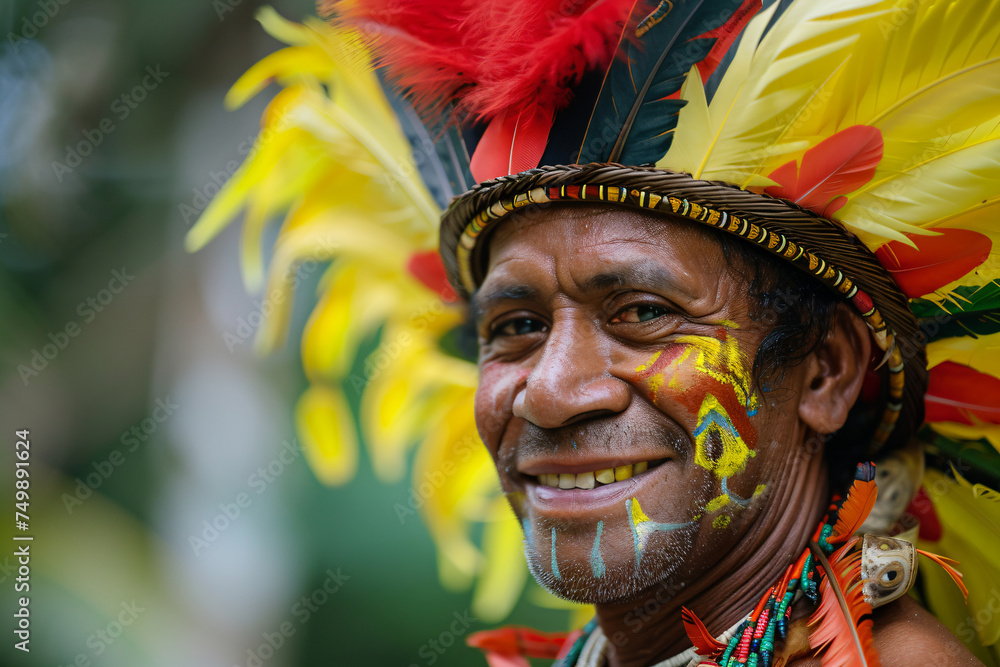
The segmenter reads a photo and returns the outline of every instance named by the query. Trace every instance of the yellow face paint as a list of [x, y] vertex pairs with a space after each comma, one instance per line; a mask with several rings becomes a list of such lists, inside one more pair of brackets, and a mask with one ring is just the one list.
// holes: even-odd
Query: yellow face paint
[[705, 511], [709, 513], [715, 512], [729, 504], [730, 500], [728, 494], [723, 494], [708, 502], [705, 507]]
[[[688, 344], [689, 346], [678, 360], [678, 364], [683, 363], [688, 357], [693, 356], [696, 369], [720, 383], [731, 387], [737, 399], [751, 415], [756, 412], [758, 405], [758, 397], [752, 389], [753, 383], [751, 372], [747, 369], [744, 357], [735, 338], [729, 337], [724, 340], [703, 336], [682, 336], [677, 339], [677, 344]], [[679, 380], [676, 376], [671, 381], [671, 388]]]
[[[709, 471], [721, 482], [720, 493], [703, 508], [707, 515], [731, 508], [736, 511], [748, 506], [751, 498], [732, 493], [727, 486], [729, 478], [744, 471], [749, 460], [754, 457], [757, 433], [750, 418], [757, 413], [759, 403], [750, 366], [737, 341], [727, 330], [740, 328], [735, 322], [724, 320], [713, 324], [718, 327], [714, 335], [678, 335], [670, 344], [654, 353], [646, 362], [635, 369], [654, 403], [669, 401], [687, 408], [696, 421], [692, 433], [694, 444], [693, 460], [696, 464]], [[630, 508], [638, 559], [650, 532], [650, 521], [636, 504]], [[732, 516], [715, 516], [712, 525], [717, 528], [729, 526]], [[760, 484], [753, 493], [753, 498], [762, 493], [765, 487]]]
[[694, 525], [694, 521], [682, 523], [663, 523], [654, 521], [645, 514], [636, 498], [628, 498], [626, 502], [626, 507], [633, 534], [636, 564], [639, 565], [643, 551], [650, 536], [657, 531], [667, 532], [689, 526]]
[[[698, 413], [698, 425], [694, 433], [696, 447], [695, 462], [706, 469], [714, 472], [717, 477], [729, 477], [743, 470], [747, 460], [755, 454], [746, 444], [733, 424], [726, 410], [713, 395], [707, 394]], [[709, 438], [714, 434], [721, 443], [721, 452], [713, 459], [708, 455]]]

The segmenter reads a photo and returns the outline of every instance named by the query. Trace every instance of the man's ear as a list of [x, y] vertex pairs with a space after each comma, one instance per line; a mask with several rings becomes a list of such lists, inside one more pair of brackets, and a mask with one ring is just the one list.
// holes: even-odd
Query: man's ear
[[843, 425], [860, 392], [871, 354], [871, 340], [869, 331], [863, 320], [852, 312], [846, 304], [838, 304], [833, 316], [831, 329], [817, 348], [806, 358], [798, 411], [802, 421], [816, 432], [822, 434], [833, 433]]

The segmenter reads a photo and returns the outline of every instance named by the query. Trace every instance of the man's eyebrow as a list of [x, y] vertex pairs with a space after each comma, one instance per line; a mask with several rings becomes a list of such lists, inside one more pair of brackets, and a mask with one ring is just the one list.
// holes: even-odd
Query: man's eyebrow
[[666, 270], [658, 263], [651, 262], [631, 265], [622, 267], [613, 271], [604, 272], [596, 275], [587, 280], [583, 287], [585, 291], [602, 291], [617, 287], [655, 287], [680, 294], [690, 300], [697, 300], [700, 295], [693, 294], [690, 289], [680, 283], [674, 274]]
[[471, 296], [471, 308], [474, 319], [478, 321], [482, 316], [498, 303], [510, 301], [529, 300], [537, 297], [537, 290], [527, 285], [515, 285], [503, 285], [487, 291], [478, 290]]

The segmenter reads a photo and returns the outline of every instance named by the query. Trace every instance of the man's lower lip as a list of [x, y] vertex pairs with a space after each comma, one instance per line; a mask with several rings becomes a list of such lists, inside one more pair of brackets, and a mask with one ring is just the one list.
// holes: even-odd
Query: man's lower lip
[[526, 489], [527, 504], [536, 512], [552, 518], [570, 518], [583, 517], [608, 510], [630, 498], [635, 496], [645, 484], [653, 480], [662, 465], [632, 478], [611, 484], [599, 486], [592, 489], [561, 489], [530, 482]]

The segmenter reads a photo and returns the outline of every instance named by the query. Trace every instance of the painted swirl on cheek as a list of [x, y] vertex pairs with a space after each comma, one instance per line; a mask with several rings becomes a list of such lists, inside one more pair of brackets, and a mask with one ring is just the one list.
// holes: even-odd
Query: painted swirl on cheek
[[[712, 473], [721, 481], [721, 494], [708, 503], [704, 509], [710, 514], [729, 506], [735, 509], [746, 507], [752, 498], [761, 495], [767, 487], [758, 484], [751, 498], [743, 498], [729, 491], [727, 479], [744, 471], [747, 461], [755, 455], [757, 432], [750, 419], [758, 411], [759, 399], [753, 389], [753, 379], [737, 340], [723, 326], [712, 336], [688, 335], [679, 336], [670, 345], [655, 353], [647, 363], [636, 368], [637, 377], [647, 390], [650, 400], [659, 405], [668, 401], [682, 405], [695, 419], [695, 427], [692, 433], [695, 445], [694, 462]], [[730, 516], [720, 516], [713, 521], [714, 528], [728, 527]]]
[[680, 404], [696, 417], [696, 427], [693, 433], [696, 447], [695, 462], [714, 473], [719, 478], [727, 478], [743, 470], [747, 461], [754, 455], [757, 433], [750, 420], [758, 409], [758, 397], [752, 389], [752, 378], [737, 341], [721, 326], [715, 336], [681, 335], [670, 345], [654, 354], [647, 363], [636, 368], [637, 378], [645, 387], [651, 400], [655, 403], [670, 401]]
[[643, 551], [651, 535], [655, 532], [667, 532], [693, 525], [694, 521], [679, 523], [666, 523], [653, 521], [650, 517], [645, 514], [636, 498], [628, 498], [626, 502], [626, 508], [632, 530], [634, 544], [636, 565], [640, 564]]

